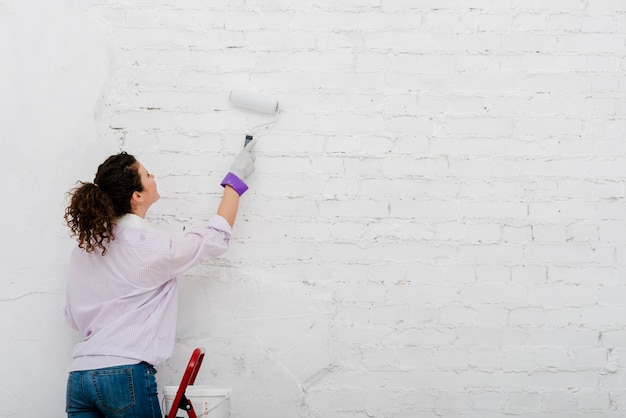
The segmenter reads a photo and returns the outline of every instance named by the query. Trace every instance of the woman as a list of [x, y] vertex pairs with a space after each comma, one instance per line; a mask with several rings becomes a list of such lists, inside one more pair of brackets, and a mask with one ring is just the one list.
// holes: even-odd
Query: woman
[[219, 256], [226, 251], [237, 212], [240, 196], [248, 189], [244, 181], [254, 170], [254, 160], [251, 153], [256, 141], [251, 141], [237, 156], [222, 184], [224, 193], [216, 213], [204, 227], [194, 229], [182, 236], [173, 237], [156, 230], [144, 219], [148, 209], [160, 198], [154, 177], [135, 157], [124, 152], [110, 157], [99, 166], [93, 183], [82, 182], [70, 193], [71, 201], [65, 212], [65, 219], [78, 244], [70, 257], [65, 312], [68, 323], [82, 334], [83, 338], [75, 347], [67, 385], [66, 410], [68, 417], [162, 418], [158, 399], [154, 366], [160, 364], [172, 354], [174, 344], [177, 308], [177, 276], [195, 265]]

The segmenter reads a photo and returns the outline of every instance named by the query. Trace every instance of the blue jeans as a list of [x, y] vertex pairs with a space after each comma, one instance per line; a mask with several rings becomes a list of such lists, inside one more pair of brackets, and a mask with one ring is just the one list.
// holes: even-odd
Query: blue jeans
[[91, 370], [70, 372], [68, 379], [66, 397], [66, 410], [68, 417], [79, 418], [162, 418], [157, 392], [157, 386], [155, 377], [156, 371], [152, 366], [145, 363], [120, 366]]

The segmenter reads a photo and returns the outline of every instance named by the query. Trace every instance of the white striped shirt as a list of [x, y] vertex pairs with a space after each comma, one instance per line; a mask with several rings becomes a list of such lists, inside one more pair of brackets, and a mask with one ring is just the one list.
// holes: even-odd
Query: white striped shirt
[[172, 354], [175, 338], [177, 315], [177, 276], [193, 266], [223, 254], [227, 250], [231, 232], [230, 226], [222, 216], [215, 215], [205, 227], [191, 230], [183, 235], [176, 237], [155, 229], [145, 220], [135, 214], [128, 214], [119, 218], [114, 230], [115, 238], [107, 245], [107, 253], [103, 256], [98, 251], [89, 253], [77, 247], [71, 254], [67, 284], [65, 314], [67, 322], [82, 334], [83, 338], [74, 348], [70, 371], [94, 369], [143, 362], [158, 366]]

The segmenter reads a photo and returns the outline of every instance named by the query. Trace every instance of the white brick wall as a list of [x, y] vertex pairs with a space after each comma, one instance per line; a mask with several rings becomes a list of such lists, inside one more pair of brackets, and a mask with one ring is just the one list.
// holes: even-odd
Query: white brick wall
[[157, 176], [162, 198], [149, 215], [160, 227], [176, 232], [209, 218], [220, 197], [219, 183], [249, 128], [272, 118], [236, 109], [227, 102], [230, 88], [246, 88], [279, 97], [282, 110], [277, 124], [257, 131], [257, 169], [242, 205], [230, 252], [216, 262], [196, 268], [182, 279], [177, 351], [157, 376], [161, 385], [176, 384], [193, 346], [209, 349], [197, 383], [233, 387], [231, 417], [375, 418], [456, 417], [620, 417], [626, 415], [626, 283], [626, 141], [626, 3], [621, 0], [437, 0], [299, 1], [255, 0], [203, 1], [93, 0], [86, 2], [30, 0], [0, 2], [0, 111], [6, 146], [0, 161], [5, 225], [0, 287], [1, 345], [0, 417], [63, 416], [65, 371], [75, 337], [62, 320], [65, 261], [71, 244], [62, 224], [64, 194], [77, 179], [90, 180], [98, 163], [121, 148], [137, 155]]

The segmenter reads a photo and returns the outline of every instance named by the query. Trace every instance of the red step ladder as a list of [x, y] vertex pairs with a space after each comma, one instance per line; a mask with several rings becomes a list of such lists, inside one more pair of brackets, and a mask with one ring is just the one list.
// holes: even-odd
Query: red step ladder
[[179, 408], [186, 411], [189, 418], [197, 418], [197, 416], [191, 401], [186, 397], [185, 392], [188, 385], [193, 385], [203, 360], [205, 352], [204, 348], [196, 348], [193, 352], [188, 363], [186, 370], [179, 386], [171, 408], [166, 418], [176, 418], [176, 414]]

